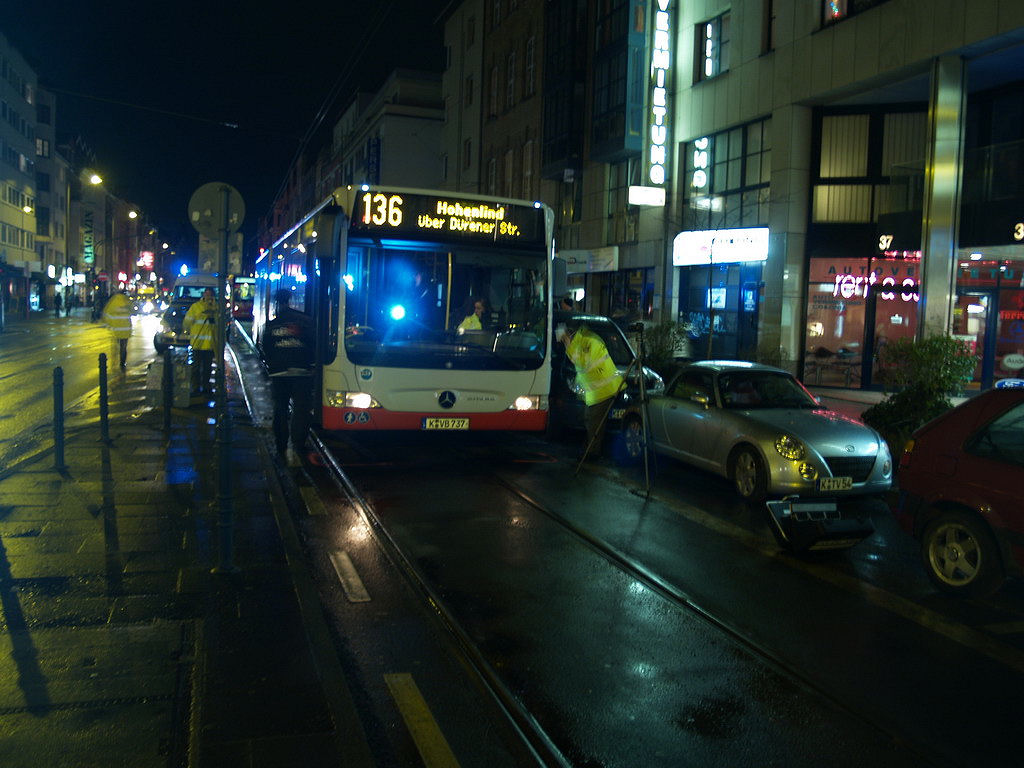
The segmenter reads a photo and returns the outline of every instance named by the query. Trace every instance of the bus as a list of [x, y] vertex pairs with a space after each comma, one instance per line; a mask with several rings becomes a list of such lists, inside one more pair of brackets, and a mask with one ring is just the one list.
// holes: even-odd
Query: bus
[[261, 254], [256, 266], [253, 337], [259, 350], [265, 324], [275, 316], [275, 294], [283, 289], [291, 292], [290, 307], [308, 315], [316, 331], [317, 423], [326, 430], [476, 430], [541, 431], [547, 426], [550, 373], [554, 249], [552, 209], [543, 203], [461, 193], [362, 185], [338, 188]]
[[232, 276], [231, 281], [231, 315], [235, 320], [248, 321], [252, 319], [253, 307], [253, 299], [255, 291], [255, 278], [250, 276]]

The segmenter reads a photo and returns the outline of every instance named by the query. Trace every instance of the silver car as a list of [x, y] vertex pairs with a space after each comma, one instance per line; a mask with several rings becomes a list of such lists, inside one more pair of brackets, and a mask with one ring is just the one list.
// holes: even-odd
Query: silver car
[[[825, 408], [788, 372], [774, 367], [741, 361], [702, 361], [685, 366], [668, 384], [663, 395], [650, 398], [648, 412], [652, 449], [732, 480], [739, 494], [750, 501], [786, 495], [839, 497], [883, 493], [891, 487], [893, 466], [888, 446], [875, 429]], [[625, 425], [626, 441], [631, 456], [638, 457], [642, 447], [640, 414], [632, 414]]]

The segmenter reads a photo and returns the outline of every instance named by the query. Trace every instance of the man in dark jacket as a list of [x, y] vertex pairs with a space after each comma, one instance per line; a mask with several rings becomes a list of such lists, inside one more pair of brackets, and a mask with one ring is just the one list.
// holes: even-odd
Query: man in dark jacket
[[304, 448], [311, 417], [314, 352], [313, 324], [308, 316], [289, 307], [292, 292], [283, 288], [274, 295], [277, 305], [276, 317], [266, 324], [262, 343], [264, 358], [269, 369], [273, 404], [273, 431], [277, 453], [286, 455], [290, 436], [292, 449], [298, 451]]

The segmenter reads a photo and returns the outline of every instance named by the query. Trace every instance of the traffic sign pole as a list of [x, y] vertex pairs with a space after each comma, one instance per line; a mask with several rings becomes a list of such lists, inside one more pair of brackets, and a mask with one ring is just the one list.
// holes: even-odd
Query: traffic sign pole
[[233, 187], [225, 183], [213, 182], [201, 186], [193, 195], [189, 204], [189, 217], [194, 227], [200, 234], [218, 242], [218, 291], [215, 343], [217, 357], [216, 380], [216, 441], [218, 452], [218, 523], [220, 556], [218, 565], [212, 570], [216, 573], [232, 573], [238, 570], [233, 561], [233, 508], [231, 474], [231, 423], [226, 390], [225, 354], [227, 330], [227, 315], [225, 300], [227, 295], [228, 243], [229, 235], [238, 230], [244, 217], [245, 208], [241, 197]]

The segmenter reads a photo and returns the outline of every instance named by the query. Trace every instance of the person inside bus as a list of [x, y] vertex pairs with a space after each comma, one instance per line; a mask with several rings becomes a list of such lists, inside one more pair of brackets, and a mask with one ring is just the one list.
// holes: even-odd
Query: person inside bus
[[485, 303], [483, 299], [471, 297], [467, 302], [464, 312], [465, 316], [458, 326], [458, 332], [463, 333], [467, 331], [479, 331], [484, 330], [483, 318], [485, 309]]
[[292, 292], [288, 289], [280, 289], [275, 293], [276, 317], [266, 324], [262, 344], [264, 357], [270, 374], [273, 409], [272, 428], [277, 452], [282, 455], [288, 454], [290, 437], [292, 450], [304, 450], [310, 424], [313, 395], [314, 337], [312, 324], [308, 316], [290, 307]]

